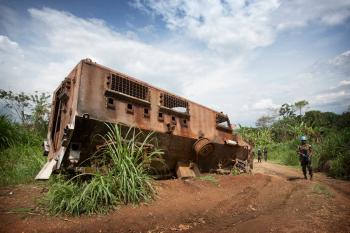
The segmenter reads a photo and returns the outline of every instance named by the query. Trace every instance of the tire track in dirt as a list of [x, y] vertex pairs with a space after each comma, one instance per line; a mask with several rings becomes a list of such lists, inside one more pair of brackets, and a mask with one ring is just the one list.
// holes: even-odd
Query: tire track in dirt
[[[219, 181], [219, 185], [198, 179], [194, 179], [186, 181], [178, 180], [169, 180], [157, 182], [158, 197], [152, 202], [135, 207], [129, 206], [122, 206], [106, 215], [99, 215], [76, 217], [56, 217], [43, 215], [35, 216], [26, 216], [25, 213], [19, 214], [12, 214], [0, 213], [0, 232], [88, 232], [180, 232], [271, 232], [350, 232], [350, 224], [346, 224], [350, 216], [350, 196], [346, 193], [350, 191], [349, 182], [337, 181], [332, 184], [344, 192], [335, 192], [334, 197], [326, 197], [325, 195], [312, 193], [313, 185], [325, 182], [320, 174], [316, 174], [316, 179], [312, 181], [299, 179], [301, 173], [287, 167], [267, 163], [262, 165], [257, 165], [255, 175], [228, 176], [212, 175]], [[13, 208], [30, 207], [36, 207], [35, 199], [42, 196], [39, 189], [34, 188], [35, 185], [22, 185], [24, 186], [0, 188], [0, 194], [4, 190], [4, 196], [0, 196], [1, 209], [7, 211]], [[16, 190], [11, 197], [5, 196], [11, 189]], [[34, 191], [28, 194], [28, 190]]]

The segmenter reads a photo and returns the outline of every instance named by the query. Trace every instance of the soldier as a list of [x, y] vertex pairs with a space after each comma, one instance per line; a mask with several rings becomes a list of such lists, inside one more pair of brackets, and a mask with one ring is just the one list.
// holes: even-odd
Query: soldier
[[302, 145], [298, 146], [297, 154], [298, 153], [304, 176], [305, 179], [307, 179], [307, 175], [306, 168], [308, 169], [310, 177], [311, 180], [313, 176], [311, 164], [312, 150], [312, 146], [306, 143], [307, 139], [306, 136], [303, 136], [299, 139], [301, 140], [301, 144]]
[[267, 160], [267, 149], [265, 146], [263, 152], [265, 163]]
[[258, 150], [258, 162], [261, 162], [262, 154], [261, 150], [260, 149], [259, 147]]

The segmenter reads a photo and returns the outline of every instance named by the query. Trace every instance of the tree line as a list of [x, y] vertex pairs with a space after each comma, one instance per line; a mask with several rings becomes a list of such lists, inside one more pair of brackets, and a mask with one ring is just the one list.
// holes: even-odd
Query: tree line
[[270, 157], [271, 158], [287, 165], [298, 165], [298, 158], [295, 152], [301, 135], [306, 135], [314, 148], [314, 154], [313, 165], [315, 169], [322, 170], [336, 177], [350, 178], [350, 112], [347, 111], [341, 114], [337, 114], [332, 112], [323, 112], [316, 110], [311, 110], [307, 111], [308, 101], [302, 100], [292, 104], [284, 103], [278, 109], [270, 110], [270, 114], [261, 116], [256, 122], [256, 127], [246, 127], [240, 126], [237, 132], [239, 134], [256, 148], [268, 146]]

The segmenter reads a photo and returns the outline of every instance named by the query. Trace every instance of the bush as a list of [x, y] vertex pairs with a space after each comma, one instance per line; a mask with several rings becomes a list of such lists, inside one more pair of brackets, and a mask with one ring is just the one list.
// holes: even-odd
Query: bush
[[331, 163], [330, 174], [335, 177], [349, 177], [350, 175], [349, 165], [350, 157], [350, 128], [344, 128], [343, 130], [335, 131], [331, 132], [325, 136], [321, 143], [315, 147], [315, 154], [318, 158], [318, 167], [323, 168], [327, 161], [332, 161]]
[[16, 131], [14, 126], [7, 116], [3, 115], [0, 115], [0, 149], [8, 148], [11, 145], [16, 141], [17, 136]]
[[293, 140], [295, 141], [291, 141], [284, 143], [278, 143], [268, 146], [268, 160], [273, 160], [285, 165], [295, 166], [299, 164], [299, 158], [296, 152], [298, 144], [298, 140]]
[[151, 149], [147, 147], [152, 139], [152, 133], [145, 135], [141, 133], [136, 133], [136, 130], [129, 129], [123, 139], [120, 128], [116, 125], [108, 125], [109, 130], [104, 138], [105, 146], [92, 157], [101, 161], [107, 171], [88, 175], [92, 178], [83, 177], [79, 175], [67, 181], [60, 179], [52, 185], [45, 199], [49, 209], [54, 214], [58, 214], [65, 213], [75, 215], [79, 215], [83, 213], [97, 213], [106, 211], [118, 203], [131, 203], [135, 204], [152, 199], [155, 195], [155, 191], [152, 184], [152, 179], [149, 173], [151, 169], [151, 161], [157, 160], [161, 160], [161, 151], [155, 148]]
[[32, 182], [33, 182], [35, 176], [40, 170], [43, 165], [46, 158], [42, 154], [42, 150], [40, 146], [35, 146], [23, 144], [18, 144], [5, 149], [0, 152], [0, 170], [1, 174], [0, 179], [0, 186]]
[[8, 117], [4, 115], [0, 115], [0, 149], [5, 149], [11, 146], [22, 144], [33, 146], [40, 146], [42, 141], [42, 139], [40, 135], [35, 131], [30, 130], [19, 124], [11, 121]]

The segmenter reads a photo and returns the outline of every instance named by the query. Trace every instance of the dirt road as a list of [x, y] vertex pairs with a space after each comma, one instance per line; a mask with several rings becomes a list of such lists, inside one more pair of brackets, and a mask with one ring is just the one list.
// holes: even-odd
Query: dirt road
[[197, 179], [184, 181], [180, 180], [157, 181], [158, 197], [154, 202], [136, 207], [123, 206], [107, 215], [102, 215], [75, 217], [55, 217], [42, 214], [37, 208], [37, 202], [43, 194], [43, 185], [24, 185], [0, 189], [0, 232], [162, 232], [314, 232], [350, 232], [350, 182], [331, 179], [318, 172], [313, 181], [303, 179], [300, 170], [270, 163], [255, 163], [254, 175], [226, 176], [214, 175], [218, 182], [214, 182]]

